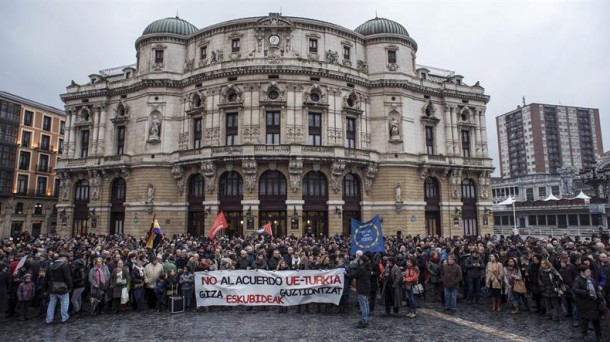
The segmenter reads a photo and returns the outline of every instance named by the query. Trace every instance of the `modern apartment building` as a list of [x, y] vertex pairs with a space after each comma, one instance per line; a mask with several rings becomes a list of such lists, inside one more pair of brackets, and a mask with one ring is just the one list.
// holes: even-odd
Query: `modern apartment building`
[[599, 113], [598, 109], [590, 108], [532, 103], [516, 109], [497, 117], [497, 131], [500, 161], [500, 171], [503, 179], [535, 174], [558, 174], [562, 167], [570, 167], [578, 171], [591, 167], [603, 153], [603, 148]]

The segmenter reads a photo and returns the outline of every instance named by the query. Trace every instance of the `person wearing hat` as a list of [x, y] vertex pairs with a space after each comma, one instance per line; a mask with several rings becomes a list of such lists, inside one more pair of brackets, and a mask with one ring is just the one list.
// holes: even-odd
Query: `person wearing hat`
[[35, 287], [32, 281], [32, 273], [26, 273], [23, 277], [23, 281], [19, 286], [17, 290], [17, 309], [18, 319], [23, 321], [24, 320], [29, 319], [29, 315], [28, 311], [32, 301], [35, 295]]

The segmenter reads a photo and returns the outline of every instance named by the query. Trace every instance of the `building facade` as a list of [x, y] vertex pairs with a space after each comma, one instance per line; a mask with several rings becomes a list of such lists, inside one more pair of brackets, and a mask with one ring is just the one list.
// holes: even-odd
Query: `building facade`
[[59, 181], [55, 176], [55, 167], [62, 150], [65, 126], [65, 114], [61, 110], [5, 92], [0, 92], [1, 120], [3, 120], [0, 131], [0, 236], [17, 236], [24, 232], [37, 235], [55, 231], [57, 223], [56, 207], [59, 190]]
[[272, 13], [268, 16], [231, 20], [200, 29], [178, 17], [158, 20], [149, 25], [135, 42], [137, 57], [135, 64], [90, 75], [90, 83], [80, 85], [73, 82], [62, 96], [67, 113], [67, 145], [57, 170], [61, 183], [59, 211], [63, 219], [62, 234], [107, 233], [145, 234], [154, 212], [166, 233], [205, 234], [220, 210], [224, 213], [230, 226], [225, 234], [248, 235], [269, 221], [275, 235], [349, 233], [350, 219], [368, 220], [379, 213], [385, 233], [455, 235], [473, 235], [493, 231], [492, 223], [484, 224], [484, 206], [491, 203], [489, 183], [492, 164], [487, 151], [485, 107], [489, 99], [478, 82], [472, 86], [463, 83], [460, 74], [416, 64], [417, 45], [402, 25], [387, 19], [375, 18], [352, 30], [330, 23]]
[[532, 103], [496, 117], [497, 127], [501, 177], [508, 178], [534, 174], [554, 174], [559, 173], [562, 167], [571, 167], [578, 171], [592, 166], [603, 153], [603, 148], [599, 113], [598, 109], [557, 105], [552, 105]]

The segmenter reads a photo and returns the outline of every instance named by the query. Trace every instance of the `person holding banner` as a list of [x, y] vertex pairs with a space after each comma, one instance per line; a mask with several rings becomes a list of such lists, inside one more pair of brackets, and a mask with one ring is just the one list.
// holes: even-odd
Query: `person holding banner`
[[361, 313], [361, 319], [356, 328], [366, 328], [369, 323], [369, 305], [370, 281], [371, 267], [367, 256], [363, 255], [358, 260], [358, 267], [350, 270], [347, 275], [349, 279], [356, 279], [356, 290], [358, 297], [359, 306]]

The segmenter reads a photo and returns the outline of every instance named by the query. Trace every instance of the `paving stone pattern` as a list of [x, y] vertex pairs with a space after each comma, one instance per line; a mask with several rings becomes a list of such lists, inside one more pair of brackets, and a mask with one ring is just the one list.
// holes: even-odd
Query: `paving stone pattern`
[[[446, 314], [440, 304], [420, 301], [421, 308], [416, 319], [406, 318], [407, 308], [403, 307], [398, 317], [381, 317], [384, 306], [378, 306], [372, 315], [369, 327], [365, 329], [355, 329], [359, 318], [355, 302], [351, 304], [349, 314], [328, 313], [315, 313], [315, 305], [311, 305], [311, 313], [298, 314], [292, 307], [287, 314], [278, 313], [276, 308], [270, 307], [267, 312], [258, 307], [248, 312], [242, 306], [226, 310], [214, 307], [208, 312], [189, 312], [177, 314], [161, 313], [152, 310], [101, 315], [92, 317], [85, 313], [66, 324], [56, 323], [47, 327], [42, 318], [22, 322], [4, 319], [0, 321], [0, 341], [96, 341], [100, 342], [157, 341], [255, 341], [260, 342], [283, 341], [351, 341], [523, 341], [580, 341], [580, 329], [572, 327], [572, 319], [564, 318], [559, 322], [547, 321], [544, 316], [528, 312], [513, 316], [506, 305], [501, 313], [492, 312], [489, 305], [469, 305], [458, 302], [458, 312], [453, 315]], [[608, 337], [608, 324], [602, 322], [604, 333]], [[355, 300], [355, 295], [349, 298]]]

